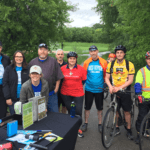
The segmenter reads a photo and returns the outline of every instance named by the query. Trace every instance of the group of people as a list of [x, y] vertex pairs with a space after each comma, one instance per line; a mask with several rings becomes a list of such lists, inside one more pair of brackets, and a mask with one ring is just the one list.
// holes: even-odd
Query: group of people
[[[62, 103], [62, 113], [66, 113], [67, 110], [69, 115], [71, 108], [71, 102], [75, 101], [76, 107], [76, 115], [82, 116], [83, 100], [85, 95], [84, 113], [85, 121], [81, 128], [78, 132], [78, 137], [84, 137], [82, 131], [87, 131], [90, 112], [94, 99], [96, 104], [98, 119], [98, 131], [102, 133], [102, 120], [103, 100], [104, 94], [103, 92], [104, 84], [108, 84], [107, 85], [111, 94], [116, 93], [119, 98], [118, 100], [119, 106], [123, 108], [127, 125], [127, 138], [133, 140], [133, 137], [131, 129], [131, 117], [130, 113], [132, 104], [131, 95], [129, 94], [117, 93], [120, 90], [125, 89], [130, 90], [134, 78], [135, 70], [134, 65], [129, 61], [125, 60], [126, 49], [123, 45], [118, 45], [115, 49], [115, 54], [109, 54], [109, 59], [108, 61], [98, 56], [98, 49], [95, 45], [90, 46], [89, 51], [91, 57], [84, 61], [83, 67], [77, 64], [77, 60], [78, 56], [75, 52], [69, 52], [67, 55], [67, 62], [63, 61], [64, 55], [63, 49], [58, 49], [56, 52], [56, 59], [49, 56], [48, 53], [48, 48], [46, 44], [42, 43], [38, 46], [38, 57], [32, 60], [27, 64], [24, 54], [20, 51], [16, 51], [13, 56], [13, 60], [11, 64], [9, 57], [1, 53], [2, 49], [2, 44], [0, 41], [0, 118], [6, 117], [6, 109], [8, 104], [11, 115], [15, 113], [14, 108], [14, 104], [18, 101], [23, 103], [27, 102], [29, 98], [42, 95], [46, 97], [46, 111], [61, 112], [60, 107]], [[150, 51], [146, 53], [146, 59], [147, 65], [138, 72], [136, 78], [135, 88], [135, 92], [137, 95], [141, 95], [146, 98], [150, 98], [150, 84], [149, 80], [150, 68]], [[139, 103], [139, 114], [136, 122], [137, 136], [136, 143], [140, 142], [139, 141], [139, 131], [142, 120], [150, 108], [150, 102]], [[118, 125], [116, 125], [116, 131], [115, 135], [120, 134], [120, 130]], [[85, 83], [85, 93], [83, 88]]]

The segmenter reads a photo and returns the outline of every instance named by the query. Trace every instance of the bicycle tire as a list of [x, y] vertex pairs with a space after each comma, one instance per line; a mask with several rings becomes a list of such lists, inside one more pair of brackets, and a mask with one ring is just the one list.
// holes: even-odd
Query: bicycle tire
[[108, 97], [109, 91], [104, 91], [104, 100]]
[[139, 146], [140, 150], [143, 150], [142, 146], [143, 148], [143, 143], [142, 145], [143, 141], [142, 139], [144, 138], [143, 135], [143, 129], [145, 125], [145, 121], [146, 123], [147, 119], [150, 119], [150, 113], [148, 113], [144, 118], [141, 124], [139, 136]]
[[131, 128], [135, 127], [134, 126], [134, 119], [135, 107], [136, 106], [132, 105], [132, 108], [130, 112], [131, 116]]
[[[109, 148], [112, 144], [113, 141], [116, 128], [116, 124], [117, 120], [116, 116], [115, 116], [114, 115], [115, 111], [114, 113], [114, 108], [113, 107], [108, 109], [104, 118], [104, 120], [102, 126], [102, 135], [101, 133], [102, 137], [102, 143], [105, 148]], [[106, 136], [106, 131], [107, 133], [106, 129], [108, 129], [108, 123], [107, 119], [111, 120], [108, 118], [110, 117], [112, 120], [113, 119], [111, 125], [110, 124], [109, 130], [110, 128], [111, 134], [109, 131], [110, 139], [108, 142], [107, 144], [106, 141], [108, 138]], [[113, 117], [112, 118], [111, 117], [110, 116], [111, 111], [113, 113]], [[116, 121], [114, 123], [113, 125], [113, 121]], [[113, 118], [116, 117], [115, 118], [115, 120]]]

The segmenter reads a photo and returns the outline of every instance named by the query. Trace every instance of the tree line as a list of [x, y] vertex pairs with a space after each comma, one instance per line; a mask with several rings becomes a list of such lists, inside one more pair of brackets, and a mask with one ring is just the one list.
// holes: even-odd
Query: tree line
[[103, 31], [109, 32], [108, 36], [112, 41], [112, 42], [109, 47], [109, 51], [115, 48], [115, 46], [120, 45], [124, 45], [127, 49], [127, 53], [126, 58], [132, 62], [134, 63], [136, 70], [140, 69], [142, 67], [146, 64], [145, 61], [145, 55], [147, 50], [148, 52], [150, 45], [149, 43], [150, 39], [150, 26], [149, 28], [150, 22], [150, 1], [148, 0], [131, 0], [133, 1], [127, 0], [97, 0], [98, 4], [95, 8], [96, 11], [101, 13], [101, 17], [102, 21], [104, 24]]

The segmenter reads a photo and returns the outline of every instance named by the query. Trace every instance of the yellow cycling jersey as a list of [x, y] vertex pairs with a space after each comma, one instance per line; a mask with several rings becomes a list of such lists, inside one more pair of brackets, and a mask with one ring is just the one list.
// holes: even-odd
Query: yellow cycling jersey
[[116, 59], [113, 67], [113, 72], [112, 74], [110, 70], [111, 68], [111, 62], [109, 63], [107, 67], [106, 72], [107, 73], [111, 74], [112, 78], [112, 84], [117, 87], [121, 86], [122, 85], [127, 81], [128, 77], [128, 75], [134, 75], [135, 73], [135, 69], [133, 63], [132, 64], [129, 60], [129, 72], [126, 67], [126, 63], [125, 58], [122, 62], [122, 63], [119, 64], [119, 62], [118, 64]]

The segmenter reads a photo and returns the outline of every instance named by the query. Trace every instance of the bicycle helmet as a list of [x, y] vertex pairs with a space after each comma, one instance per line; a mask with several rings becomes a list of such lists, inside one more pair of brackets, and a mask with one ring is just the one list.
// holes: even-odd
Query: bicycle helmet
[[150, 57], [150, 51], [147, 51], [145, 57], [145, 58]]
[[111, 58], [116, 58], [116, 55], [112, 53], [110, 53], [108, 57]]
[[67, 54], [67, 58], [72, 57], [76, 57], [77, 59], [78, 56], [76, 52], [70, 52]]
[[117, 50], [121, 50], [125, 52], [123, 53], [126, 53], [126, 48], [124, 46], [120, 45], [119, 45], [115, 48], [114, 52], [115, 51], [116, 54]]
[[96, 46], [95, 45], [91, 45], [93, 46], [90, 46], [89, 51], [91, 51], [98, 50]]

